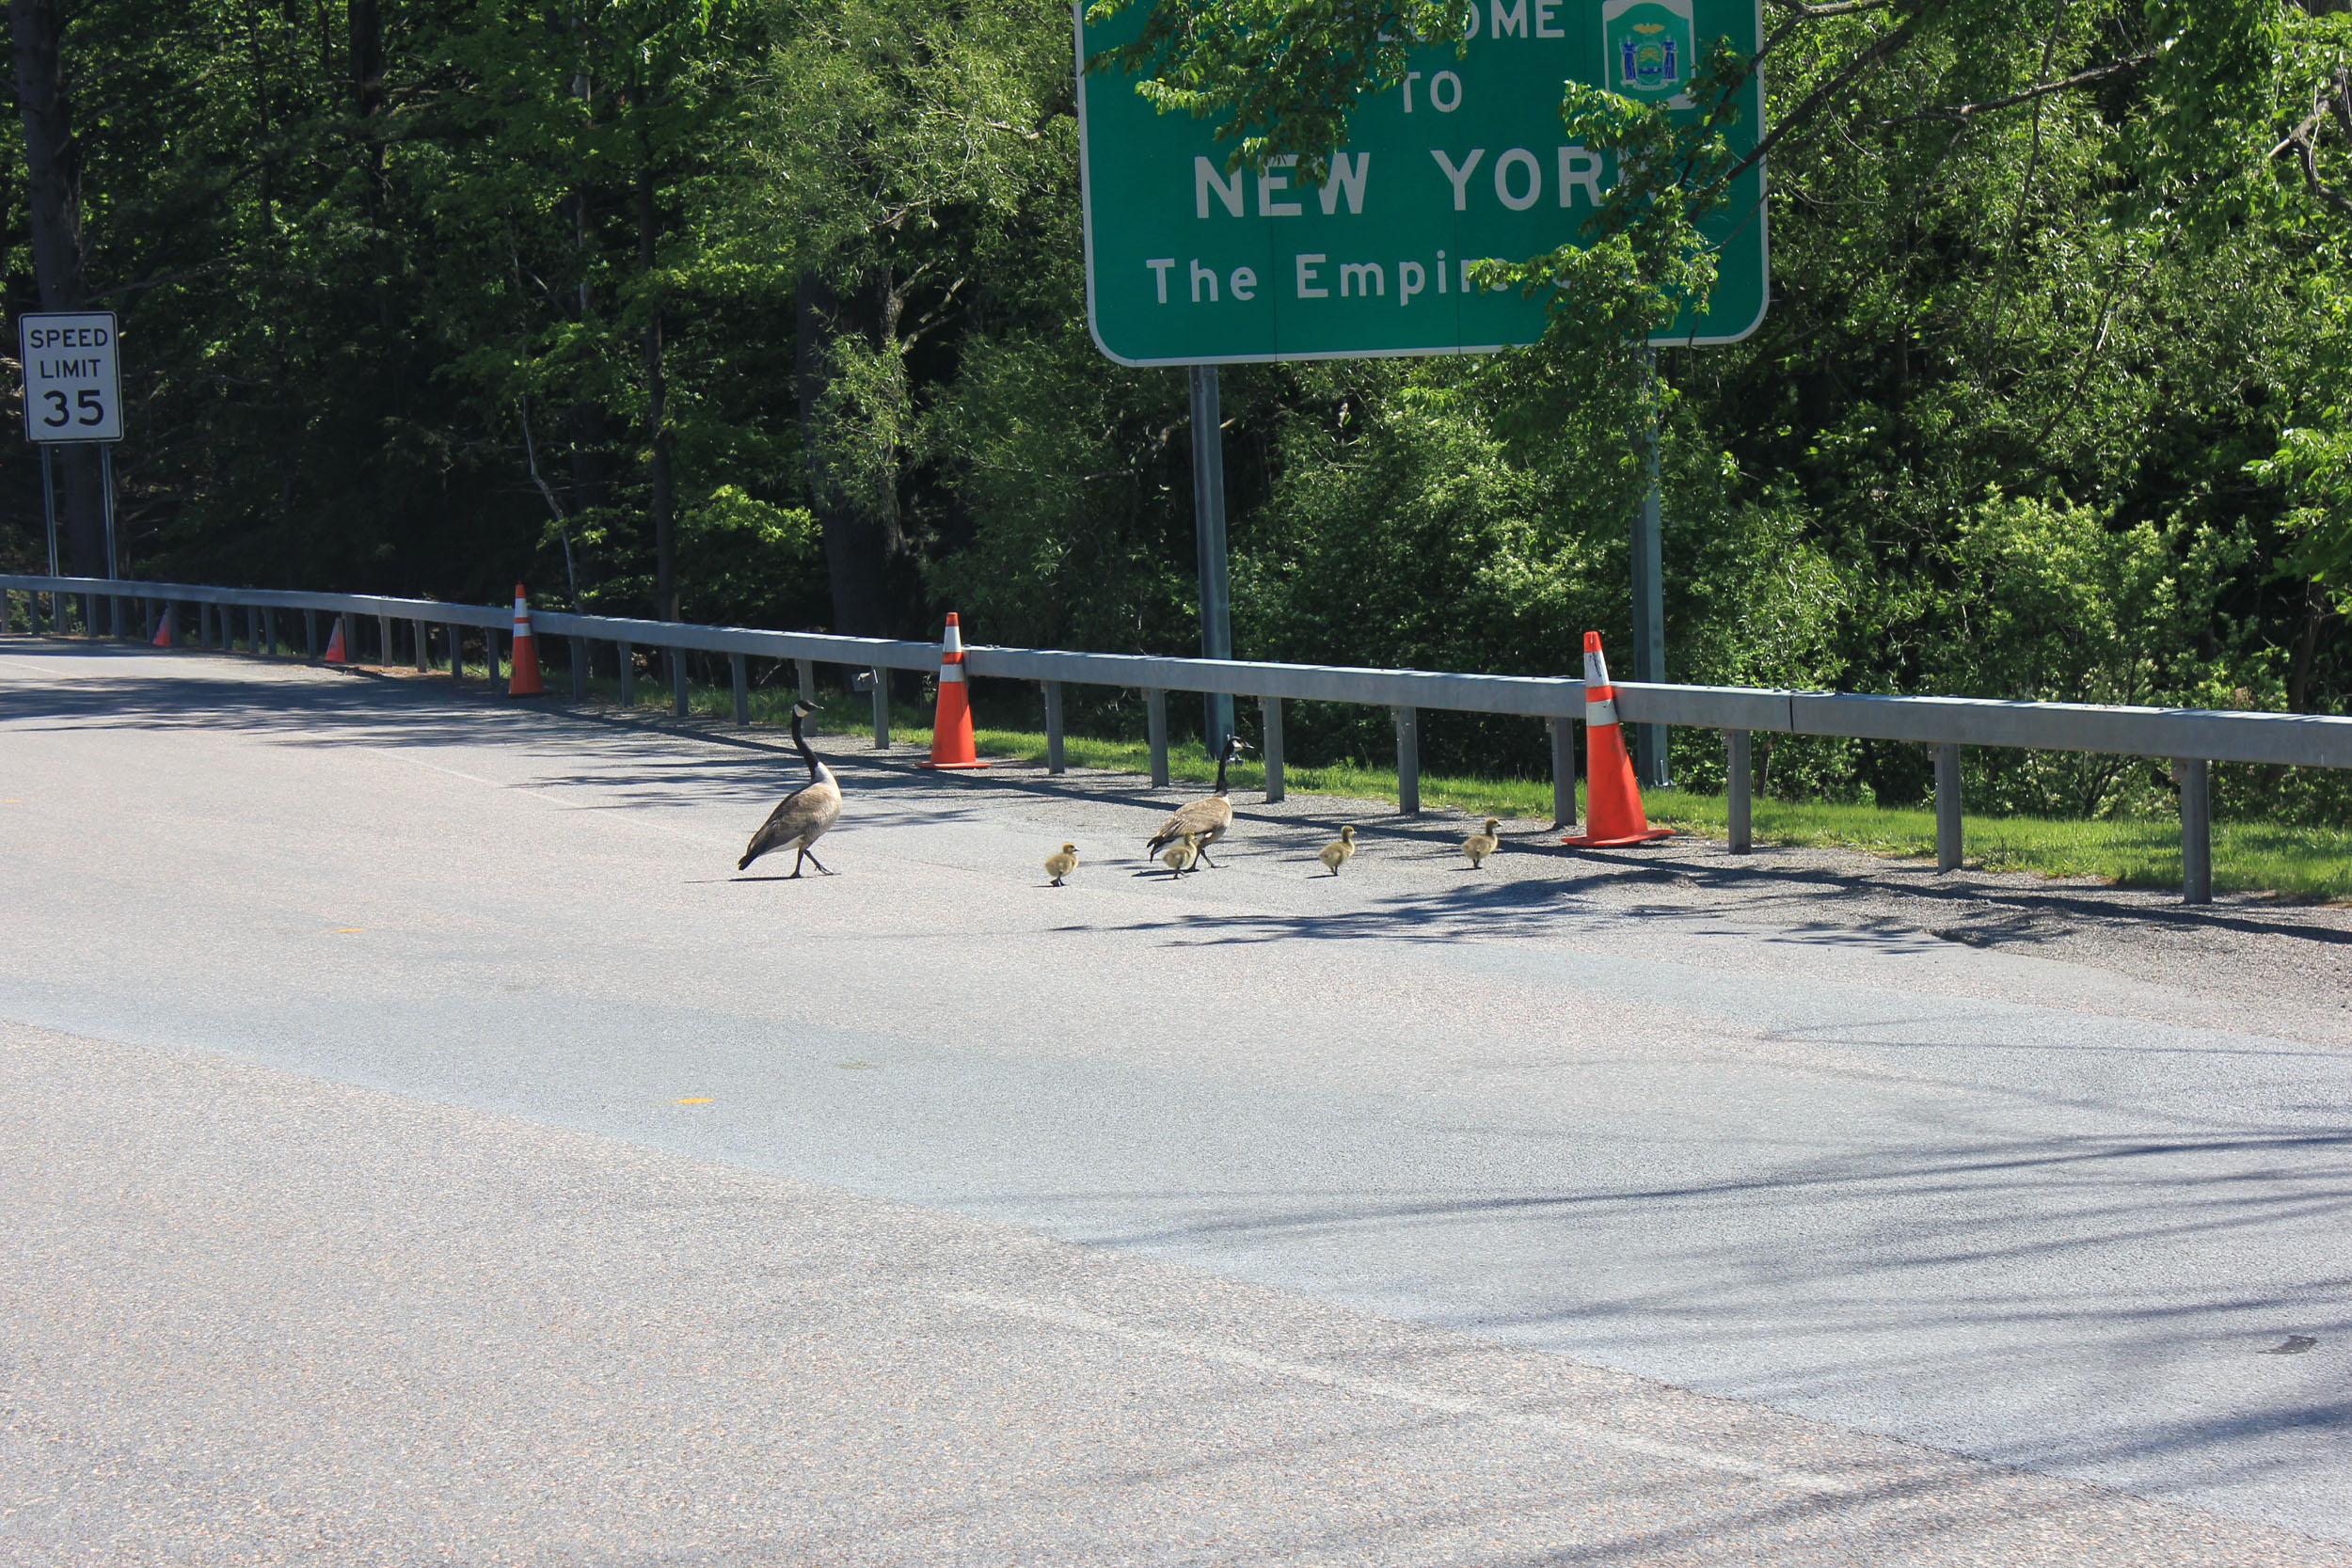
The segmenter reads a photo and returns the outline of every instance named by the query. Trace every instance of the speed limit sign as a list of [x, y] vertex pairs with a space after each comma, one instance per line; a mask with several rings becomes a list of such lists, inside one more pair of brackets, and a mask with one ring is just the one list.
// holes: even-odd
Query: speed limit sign
[[122, 438], [117, 319], [112, 311], [30, 313], [20, 316], [20, 341], [24, 377], [24, 408], [27, 438], [35, 442], [119, 442]]

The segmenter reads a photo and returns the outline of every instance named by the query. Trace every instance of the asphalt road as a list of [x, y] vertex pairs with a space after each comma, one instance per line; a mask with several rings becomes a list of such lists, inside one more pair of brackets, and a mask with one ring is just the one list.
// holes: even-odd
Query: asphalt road
[[[2352, 1540], [2352, 1298], [2345, 1217], [2352, 931], [2339, 913], [2233, 906], [2190, 917], [2141, 897], [1685, 845], [1645, 856], [1572, 856], [1528, 831], [1476, 877], [1446, 852], [1458, 829], [1246, 800], [1227, 863], [1173, 884], [1133, 857], [1168, 801], [1124, 778], [936, 777], [834, 739], [850, 802], [819, 879], [737, 878], [732, 860], [795, 768], [777, 739], [501, 705], [440, 682], [9, 639], [0, 658], [0, 1036], [12, 1257], [0, 1327], [0, 1549], [25, 1560], [133, 1560], [200, 1528], [223, 1559], [331, 1547], [356, 1560], [1700, 1561], [2338, 1561]], [[1311, 858], [1342, 817], [1365, 825], [1365, 851], [1334, 881]], [[1088, 858], [1071, 887], [1048, 889], [1037, 863], [1066, 837]]]

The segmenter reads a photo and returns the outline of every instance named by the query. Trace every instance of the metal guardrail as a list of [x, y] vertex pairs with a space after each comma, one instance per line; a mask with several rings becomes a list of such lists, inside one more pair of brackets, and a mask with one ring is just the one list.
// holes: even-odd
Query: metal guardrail
[[[1751, 735], [1760, 732], [1915, 742], [1935, 747], [1938, 864], [1947, 871], [1961, 864], [1960, 748], [1970, 745], [2149, 756], [2171, 760], [2182, 788], [2185, 899], [2210, 901], [2210, 766], [2216, 762], [2352, 768], [2352, 718], [1927, 697], [1898, 697], [1622, 682], [1614, 688], [1624, 721], [1722, 730], [1728, 750], [1730, 841], [1736, 852], [1752, 847]], [[1396, 729], [1400, 812], [1419, 812], [1418, 714], [1422, 708], [1541, 718], [1550, 728], [1556, 821], [1574, 820], [1574, 731], [1584, 707], [1581, 680], [970, 646], [964, 663], [972, 676], [1034, 681], [1043, 689], [1049, 771], [1063, 771], [1062, 686], [1076, 683], [1138, 689], [1145, 696], [1154, 784], [1168, 784], [1167, 692], [1219, 692], [1260, 700], [1268, 800], [1284, 794], [1281, 705], [1292, 700], [1390, 707]], [[135, 603], [149, 639], [159, 618], [197, 605], [200, 645], [233, 646], [232, 616], [244, 611], [252, 648], [276, 653], [278, 610], [301, 611], [304, 653], [319, 654], [318, 615], [342, 616], [348, 641], [369, 617], [377, 622], [379, 654], [391, 662], [397, 624], [409, 624], [417, 670], [442, 667], [433, 646], [437, 629], [451, 674], [463, 678], [465, 629], [480, 631], [495, 670], [499, 634], [511, 628], [512, 610], [412, 599], [119, 580], [0, 575], [0, 630], [13, 630], [21, 594], [28, 630], [41, 631], [45, 595], [51, 630], [64, 624], [61, 600], [80, 598], [82, 627], [123, 636]], [[812, 689], [818, 662], [872, 672], [874, 745], [889, 745], [888, 671], [936, 671], [941, 644], [532, 610], [533, 634], [570, 640], [573, 694], [584, 695], [593, 642], [615, 643], [624, 700], [634, 702], [634, 647], [667, 651], [675, 712], [687, 712], [687, 650], [729, 657], [738, 722], [749, 720], [748, 657], [796, 660], [802, 690]]]

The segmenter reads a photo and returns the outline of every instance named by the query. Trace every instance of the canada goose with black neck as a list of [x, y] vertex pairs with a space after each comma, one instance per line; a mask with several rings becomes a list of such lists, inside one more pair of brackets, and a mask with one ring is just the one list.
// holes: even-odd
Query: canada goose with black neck
[[1230, 828], [1233, 814], [1228, 796], [1228, 768], [1248, 748], [1238, 736], [1230, 736], [1220, 757], [1213, 795], [1186, 803], [1166, 820], [1148, 842], [1146, 853], [1155, 855], [1166, 846], [1190, 835], [1201, 864], [1214, 868], [1215, 863], [1204, 851]]
[[813, 705], [803, 699], [794, 705], [790, 725], [792, 741], [809, 770], [810, 783], [784, 799], [751, 840], [738, 866], [741, 871], [764, 855], [791, 845], [799, 851], [789, 879], [801, 877], [803, 860], [814, 864], [823, 875], [833, 875], [811, 852], [814, 844], [838, 820], [842, 803], [841, 788], [831, 770], [814, 753], [803, 735], [803, 720], [816, 712]]

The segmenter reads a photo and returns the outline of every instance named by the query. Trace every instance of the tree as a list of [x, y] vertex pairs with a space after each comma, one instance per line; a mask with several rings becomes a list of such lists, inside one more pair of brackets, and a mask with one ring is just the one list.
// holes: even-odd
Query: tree
[[[10, 0], [11, 35], [26, 174], [27, 218], [40, 309], [70, 312], [89, 307], [82, 218], [81, 149], [74, 134], [72, 100], [66, 80], [64, 40], [66, 19], [63, 0]], [[112, 576], [104, 546], [103, 478], [98, 454], [87, 444], [71, 444], [58, 453], [72, 573], [91, 577]]]

